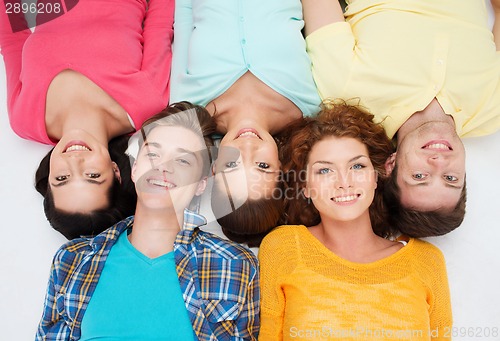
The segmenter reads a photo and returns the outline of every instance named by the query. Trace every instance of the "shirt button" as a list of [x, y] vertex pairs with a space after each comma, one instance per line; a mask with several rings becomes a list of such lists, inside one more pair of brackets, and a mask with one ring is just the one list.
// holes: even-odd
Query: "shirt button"
[[445, 62], [441, 59], [439, 59], [436, 61], [437, 65], [438, 65], [442, 66], [444, 63]]
[[244, 17], [240, 16], [239, 20], [240, 18], [240, 22], [244, 22]]
[[434, 84], [433, 88], [436, 92], [437, 89], [437, 86], [435, 85]]
[[243, 45], [246, 44], [246, 39], [242, 39], [241, 42]]

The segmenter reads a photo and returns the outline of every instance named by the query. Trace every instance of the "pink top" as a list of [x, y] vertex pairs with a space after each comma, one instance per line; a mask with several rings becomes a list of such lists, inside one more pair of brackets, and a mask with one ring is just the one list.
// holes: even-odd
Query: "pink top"
[[[11, 127], [20, 137], [48, 144], [54, 144], [47, 135], [45, 124], [45, 100], [49, 85], [56, 75], [66, 69], [74, 70], [84, 75], [100, 87], [123, 107], [133, 121], [136, 128], [140, 127], [143, 121], [160, 111], [168, 104], [169, 92], [169, 82], [172, 53], [174, 0], [149, 0], [149, 8], [146, 0], [79, 0], [75, 6], [62, 15], [37, 27], [34, 33], [27, 29], [13, 33], [8, 19], [14, 22], [16, 18], [7, 16], [4, 1], [0, 1], [0, 45], [6, 68], [8, 110]], [[6, 0], [5, 2], [19, 2], [19, 0]], [[71, 2], [66, 0], [66, 7]]]

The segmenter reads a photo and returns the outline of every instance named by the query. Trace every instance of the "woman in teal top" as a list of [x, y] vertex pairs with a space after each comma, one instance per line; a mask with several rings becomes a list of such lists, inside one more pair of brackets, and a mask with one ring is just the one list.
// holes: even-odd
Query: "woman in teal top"
[[[248, 241], [248, 234], [265, 232], [276, 224], [280, 211], [280, 195], [276, 191], [280, 167], [276, 144], [272, 136], [281, 131], [290, 122], [304, 115], [309, 115], [318, 111], [320, 100], [311, 73], [311, 64], [305, 49], [305, 42], [301, 31], [303, 27], [301, 0], [266, 1], [259, 0], [248, 3], [241, 0], [235, 1], [177, 0], [174, 27], [175, 35], [171, 83], [171, 102], [186, 100], [205, 106], [216, 119], [218, 132], [226, 135], [221, 142], [219, 158], [215, 168], [216, 175], [215, 179], [212, 206], [226, 235], [238, 241]], [[258, 220], [252, 210], [259, 211]]]

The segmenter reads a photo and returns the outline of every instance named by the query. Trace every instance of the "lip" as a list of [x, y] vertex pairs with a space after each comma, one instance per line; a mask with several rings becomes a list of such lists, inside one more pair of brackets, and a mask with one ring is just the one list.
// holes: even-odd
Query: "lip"
[[[242, 128], [244, 129], [239, 130], [237, 134], [236, 135], [235, 140], [239, 138], [259, 138], [261, 141], [262, 139], [260, 135], [256, 129], [250, 128]], [[256, 136], [249, 134], [245, 136], [240, 136], [243, 134], [249, 132], [255, 134]]]
[[[348, 194], [344, 195], [336, 196], [329, 199], [335, 204], [341, 206], [348, 206], [353, 205], [358, 201], [361, 196], [361, 194]], [[342, 198], [346, 200], [347, 201], [337, 201], [334, 199], [342, 199]], [[355, 198], [350, 198], [353, 197]]]
[[445, 140], [432, 140], [428, 142], [421, 148], [423, 149], [435, 151], [440, 151], [444, 152], [453, 151], [453, 149], [449, 141]]
[[[66, 153], [68, 148], [69, 148], [76, 145], [82, 146], [87, 148], [89, 152], [93, 150], [84, 142], [79, 140], [73, 140], [69, 142], [68, 142], [64, 148], [62, 153]], [[69, 151], [72, 152], [87, 152], [87, 151], [81, 150], [77, 150], [73, 151]]]
[[162, 176], [150, 176], [146, 178], [145, 182], [147, 186], [153, 188], [167, 191], [177, 187], [176, 184]]

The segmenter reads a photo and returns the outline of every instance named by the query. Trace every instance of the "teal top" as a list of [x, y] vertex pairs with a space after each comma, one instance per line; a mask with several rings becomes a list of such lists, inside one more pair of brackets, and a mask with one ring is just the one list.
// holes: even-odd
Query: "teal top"
[[281, 0], [277, 1], [259, 0], [246, 1], [242, 0], [176, 0], [174, 29], [175, 35], [173, 49], [172, 71], [170, 87], [171, 91], [170, 103], [185, 100], [204, 106], [221, 95], [244, 74], [249, 71], [268, 86], [291, 101], [306, 115], [311, 115], [319, 111], [320, 98], [313, 80], [310, 60], [307, 53], [304, 39], [301, 31], [304, 25], [300, 0]]
[[110, 252], [101, 275], [83, 318], [81, 328], [81, 340], [119, 341], [126, 340], [196, 340], [181, 292], [173, 252], [151, 259], [141, 253], [131, 245], [127, 237], [127, 233], [122, 233]]

